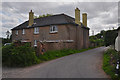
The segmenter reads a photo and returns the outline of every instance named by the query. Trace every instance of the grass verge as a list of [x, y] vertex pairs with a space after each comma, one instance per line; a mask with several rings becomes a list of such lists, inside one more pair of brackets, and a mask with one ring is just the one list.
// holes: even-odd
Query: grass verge
[[106, 74], [110, 75], [111, 79], [114, 80], [120, 80], [120, 75], [118, 76], [115, 75], [116, 69], [116, 64], [118, 57], [119, 59], [118, 52], [116, 52], [116, 51], [112, 49], [108, 49], [108, 50], [104, 52], [103, 63], [103, 69], [106, 73]]
[[94, 48], [89, 48], [87, 49], [76, 50], [70, 49], [66, 49], [60, 50], [48, 51], [46, 52], [42, 55], [38, 56], [38, 57], [40, 60], [40, 62], [48, 61], [51, 60], [65, 56], [77, 53], [83, 52]]

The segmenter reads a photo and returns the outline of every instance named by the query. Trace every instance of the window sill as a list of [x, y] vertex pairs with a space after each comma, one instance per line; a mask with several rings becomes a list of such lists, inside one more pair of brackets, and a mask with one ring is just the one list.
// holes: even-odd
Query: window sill
[[40, 34], [38, 33], [33, 33], [36, 34]]
[[37, 45], [34, 45], [34, 47], [37, 47]]
[[50, 32], [50, 34], [58, 33], [58, 31], [52, 31], [54, 32]]

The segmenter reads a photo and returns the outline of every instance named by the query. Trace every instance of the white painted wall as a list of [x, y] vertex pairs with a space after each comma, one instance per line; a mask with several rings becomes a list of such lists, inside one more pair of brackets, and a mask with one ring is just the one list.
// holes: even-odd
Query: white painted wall
[[120, 29], [118, 32], [118, 36], [115, 41], [115, 49], [118, 51], [120, 51]]

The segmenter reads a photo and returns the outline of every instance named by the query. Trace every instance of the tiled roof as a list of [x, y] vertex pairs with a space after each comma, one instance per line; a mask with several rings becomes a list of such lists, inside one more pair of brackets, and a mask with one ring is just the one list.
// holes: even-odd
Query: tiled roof
[[[77, 26], [78, 24], [75, 23], [75, 19], [65, 14], [60, 14], [56, 15], [45, 17], [38, 18], [34, 19], [34, 24], [32, 26], [28, 26], [29, 21], [25, 21], [25, 22], [21, 24], [16, 27], [15, 27], [11, 30], [23, 29], [35, 27], [42, 27], [52, 25], [66, 24], [73, 24]], [[87, 26], [86, 28], [88, 28]], [[82, 24], [82, 26], [83, 26], [83, 25]]]
[[120, 30], [120, 26], [119, 26], [117, 30]]

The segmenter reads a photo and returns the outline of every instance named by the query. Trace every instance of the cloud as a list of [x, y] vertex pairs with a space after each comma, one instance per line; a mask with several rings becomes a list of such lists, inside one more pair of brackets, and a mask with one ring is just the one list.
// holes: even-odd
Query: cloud
[[120, 0], [3, 0], [5, 1], [1, 1], [4, 2], [118, 2]]
[[[35, 15], [40, 15], [49, 13], [50, 14], [57, 14], [64, 13], [68, 15], [74, 17], [75, 15], [74, 10], [77, 6], [80, 10], [81, 16], [81, 23], [82, 21], [82, 13], [86, 12], [88, 17], [88, 27], [90, 27], [91, 28], [90, 33], [90, 35], [92, 30], [93, 30], [97, 33], [102, 30], [104, 29], [106, 30], [110, 28], [108, 27], [113, 27], [117, 28], [116, 23], [117, 25], [118, 19], [118, 3], [116, 2], [3, 2], [2, 5], [2, 12], [0, 9], [0, 13], [2, 16], [2, 27], [10, 30], [12, 28], [22, 23], [27, 20], [29, 15], [28, 14], [31, 9], [33, 10]], [[6, 32], [4, 31], [3, 31], [4, 33]]]

